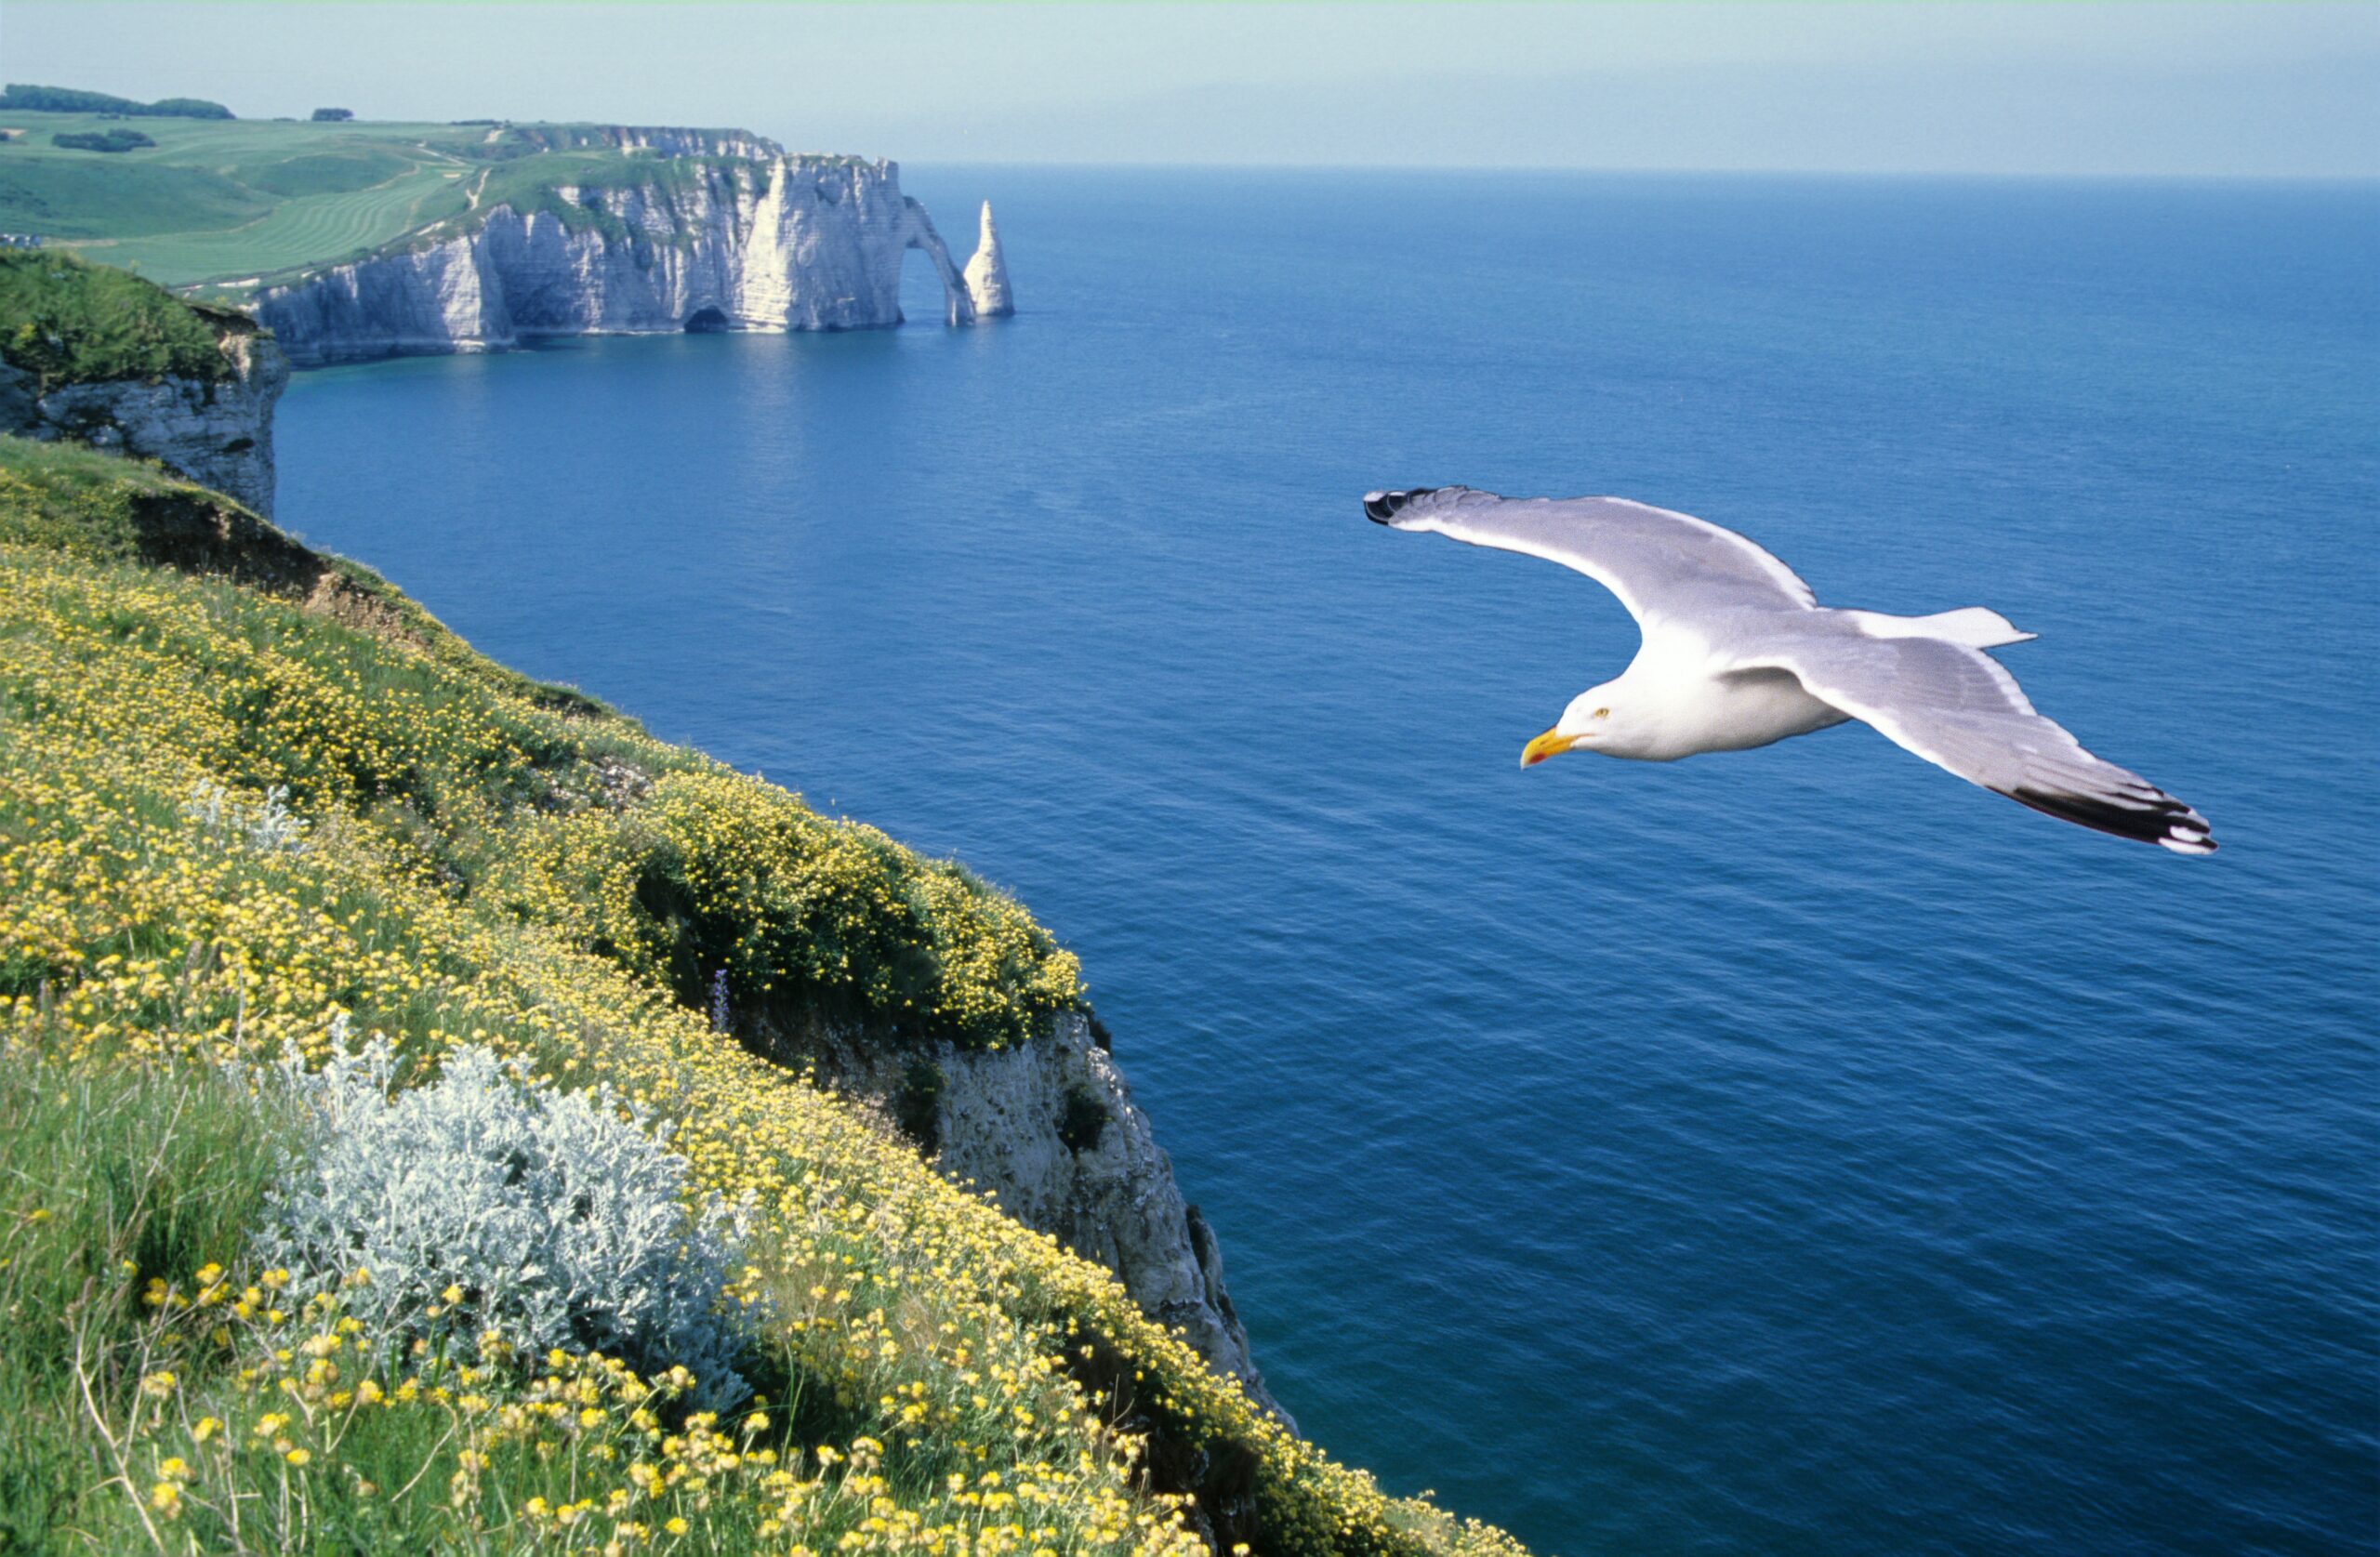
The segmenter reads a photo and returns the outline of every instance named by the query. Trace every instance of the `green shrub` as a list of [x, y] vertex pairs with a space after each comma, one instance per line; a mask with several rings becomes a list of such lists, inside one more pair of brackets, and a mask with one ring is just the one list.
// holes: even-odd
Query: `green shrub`
[[190, 98], [169, 98], [158, 99], [135, 112], [150, 116], [226, 120], [234, 119], [235, 115], [224, 105], [208, 100]]
[[102, 131], [57, 133], [51, 137], [51, 144], [61, 149], [88, 151], [105, 153], [117, 153], [156, 145], [154, 139], [139, 131], [112, 127]]
[[127, 272], [49, 250], [0, 250], [0, 359], [33, 376], [43, 392], [61, 384], [173, 376], [213, 381], [230, 376], [233, 369], [218, 346], [218, 331], [205, 318], [162, 288]]

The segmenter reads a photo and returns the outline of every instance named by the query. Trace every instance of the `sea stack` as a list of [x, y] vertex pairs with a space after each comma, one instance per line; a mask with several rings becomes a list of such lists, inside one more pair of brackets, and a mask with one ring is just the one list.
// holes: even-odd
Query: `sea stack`
[[996, 224], [988, 200], [982, 206], [980, 245], [964, 269], [963, 278], [977, 318], [1012, 315], [1015, 310]]

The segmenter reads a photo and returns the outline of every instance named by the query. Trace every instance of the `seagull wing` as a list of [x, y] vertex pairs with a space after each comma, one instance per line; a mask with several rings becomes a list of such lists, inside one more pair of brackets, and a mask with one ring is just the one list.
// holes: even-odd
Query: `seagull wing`
[[1878, 638], [1830, 625], [1828, 630], [1765, 634], [1765, 642], [1731, 656], [1739, 669], [1783, 669], [1794, 675], [1813, 696], [1872, 726], [1899, 746], [1954, 774], [2053, 817], [2184, 853], [2209, 853], [2216, 847], [2205, 820], [2188, 806], [2132, 772], [2094, 756], [2061, 726], [2037, 713], [2007, 669], [1977, 649], [1933, 637]]
[[1542, 558], [1583, 573], [1610, 589], [1644, 628], [1658, 620], [1704, 617], [1730, 606], [1810, 608], [1816, 603], [1811, 589], [1780, 561], [1741, 534], [1683, 513], [1614, 497], [1512, 499], [1462, 487], [1368, 493], [1364, 511], [1375, 521], [1399, 530], [1436, 532], [1464, 542]]

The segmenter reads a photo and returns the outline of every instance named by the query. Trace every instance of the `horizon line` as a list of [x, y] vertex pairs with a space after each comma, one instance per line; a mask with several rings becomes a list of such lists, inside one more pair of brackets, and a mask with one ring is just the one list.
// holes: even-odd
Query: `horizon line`
[[[949, 157], [887, 154], [880, 159], [901, 165], [959, 168], [986, 167], [1256, 173], [1460, 174], [1463, 173], [1578, 174], [1628, 177], [1894, 178], [1937, 178], [2098, 182], [2160, 182], [2380, 184], [2380, 172], [2150, 171], [2016, 169], [1687, 166], [1504, 163], [1318, 163]], [[849, 152], [793, 152], [790, 155], [866, 155]]]

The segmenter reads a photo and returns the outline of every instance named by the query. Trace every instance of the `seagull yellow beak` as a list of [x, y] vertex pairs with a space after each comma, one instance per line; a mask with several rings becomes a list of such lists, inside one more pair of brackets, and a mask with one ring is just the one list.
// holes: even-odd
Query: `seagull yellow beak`
[[1574, 737], [1561, 733], [1556, 730], [1549, 730], [1531, 739], [1527, 745], [1521, 758], [1521, 767], [1526, 768], [1569, 750], [1573, 744]]

